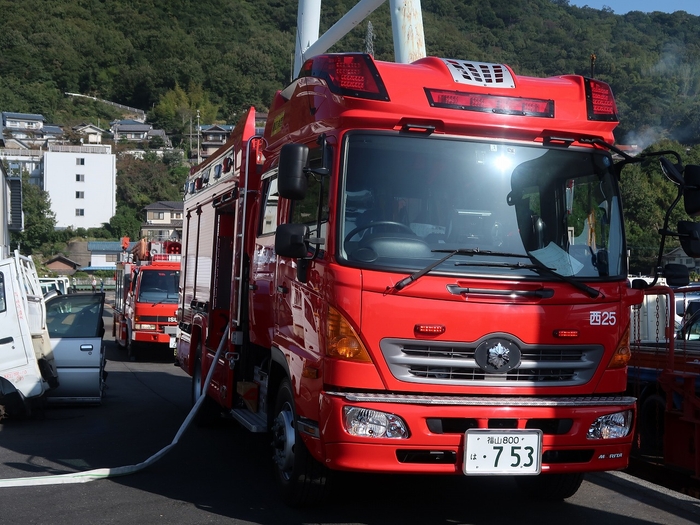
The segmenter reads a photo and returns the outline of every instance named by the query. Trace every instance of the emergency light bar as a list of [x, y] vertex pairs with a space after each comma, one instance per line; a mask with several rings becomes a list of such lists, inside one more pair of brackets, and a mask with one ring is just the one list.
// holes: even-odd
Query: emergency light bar
[[317, 77], [325, 80], [331, 92], [341, 95], [377, 100], [389, 101], [388, 93], [374, 64], [369, 55], [357, 53], [349, 54], [333, 54], [319, 55], [308, 60], [303, 64], [299, 77]]
[[618, 121], [616, 104], [610, 87], [607, 83], [592, 79], [585, 78], [585, 84], [587, 104], [588, 119], [596, 121]]
[[510, 115], [529, 116], [554, 118], [554, 101], [550, 100], [471, 93], [425, 88], [426, 95], [431, 106], [435, 107]]

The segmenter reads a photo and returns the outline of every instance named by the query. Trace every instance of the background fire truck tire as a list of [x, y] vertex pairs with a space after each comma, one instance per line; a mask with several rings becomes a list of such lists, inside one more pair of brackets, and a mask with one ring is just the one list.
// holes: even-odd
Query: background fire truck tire
[[[220, 411], [213, 399], [206, 397], [194, 418], [194, 421], [197, 426], [207, 426], [212, 424], [219, 419]], [[202, 374], [201, 345], [197, 350], [197, 355], [194, 366], [191, 385], [191, 398], [192, 406], [194, 406], [200, 397], [207, 394], [202, 390], [203, 379]]]
[[584, 473], [572, 473], [570, 474], [542, 474], [533, 477], [527, 476], [516, 476], [515, 479], [520, 490], [527, 496], [534, 499], [552, 501], [559, 501], [573, 496], [578, 490], [584, 478]]
[[641, 454], [661, 456], [663, 453], [664, 419], [665, 419], [666, 401], [661, 394], [652, 394], [645, 398], [639, 405], [637, 428], [637, 435], [635, 441]]
[[292, 388], [289, 379], [284, 379], [281, 384], [275, 402], [275, 418], [272, 424], [272, 446], [277, 480], [281, 488], [283, 501], [289, 506], [294, 507], [308, 506], [321, 503], [327, 494], [329, 470], [313, 458], [308, 451], [296, 429], [296, 418]]
[[136, 347], [137, 343], [133, 341], [129, 338], [126, 344], [127, 356], [128, 357], [130, 361], [136, 361]]

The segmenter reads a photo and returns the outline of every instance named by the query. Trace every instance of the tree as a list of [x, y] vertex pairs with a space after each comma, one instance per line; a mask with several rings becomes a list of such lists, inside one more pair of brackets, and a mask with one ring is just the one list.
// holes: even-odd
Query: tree
[[123, 205], [118, 205], [116, 213], [110, 220], [109, 227], [109, 231], [112, 233], [113, 237], [120, 238], [125, 236], [134, 239], [138, 239], [142, 220], [139, 218], [138, 211]]
[[24, 216], [24, 230], [20, 232], [11, 232], [11, 241], [13, 246], [18, 246], [21, 252], [26, 255], [30, 255], [45, 245], [55, 241], [54, 229], [56, 222], [55, 214], [51, 210], [51, 202], [47, 192], [29, 182], [29, 176], [26, 172], [22, 174], [23, 208]]
[[168, 134], [180, 137], [189, 133], [189, 125], [197, 125], [196, 116], [198, 110], [200, 115], [200, 123], [212, 123], [216, 121], [219, 108], [209, 101], [209, 95], [202, 89], [201, 85], [191, 85], [186, 92], [180, 86], [176, 84], [174, 88], [161, 96], [158, 102], [148, 114], [149, 121], [157, 128], [164, 129]]

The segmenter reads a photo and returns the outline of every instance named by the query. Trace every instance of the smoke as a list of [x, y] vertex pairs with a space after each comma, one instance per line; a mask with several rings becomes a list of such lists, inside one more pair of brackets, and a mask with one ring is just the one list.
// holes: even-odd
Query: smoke
[[627, 133], [622, 142], [624, 145], [636, 146], [640, 152], [653, 144], [667, 137], [666, 133], [656, 128], [646, 128], [646, 129]]

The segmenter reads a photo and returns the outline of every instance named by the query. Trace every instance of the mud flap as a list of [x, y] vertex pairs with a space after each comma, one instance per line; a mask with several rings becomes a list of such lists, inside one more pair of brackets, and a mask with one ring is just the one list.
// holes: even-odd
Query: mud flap
[[4, 378], [0, 377], [0, 414], [0, 418], [5, 417], [19, 418], [28, 417], [31, 413], [31, 408], [28, 401], [24, 397], [11, 383]]
[[39, 371], [40, 370], [42, 378], [49, 384], [50, 388], [54, 389], [59, 386], [59, 382], [57, 372], [46, 359], [42, 358], [38, 360]]

